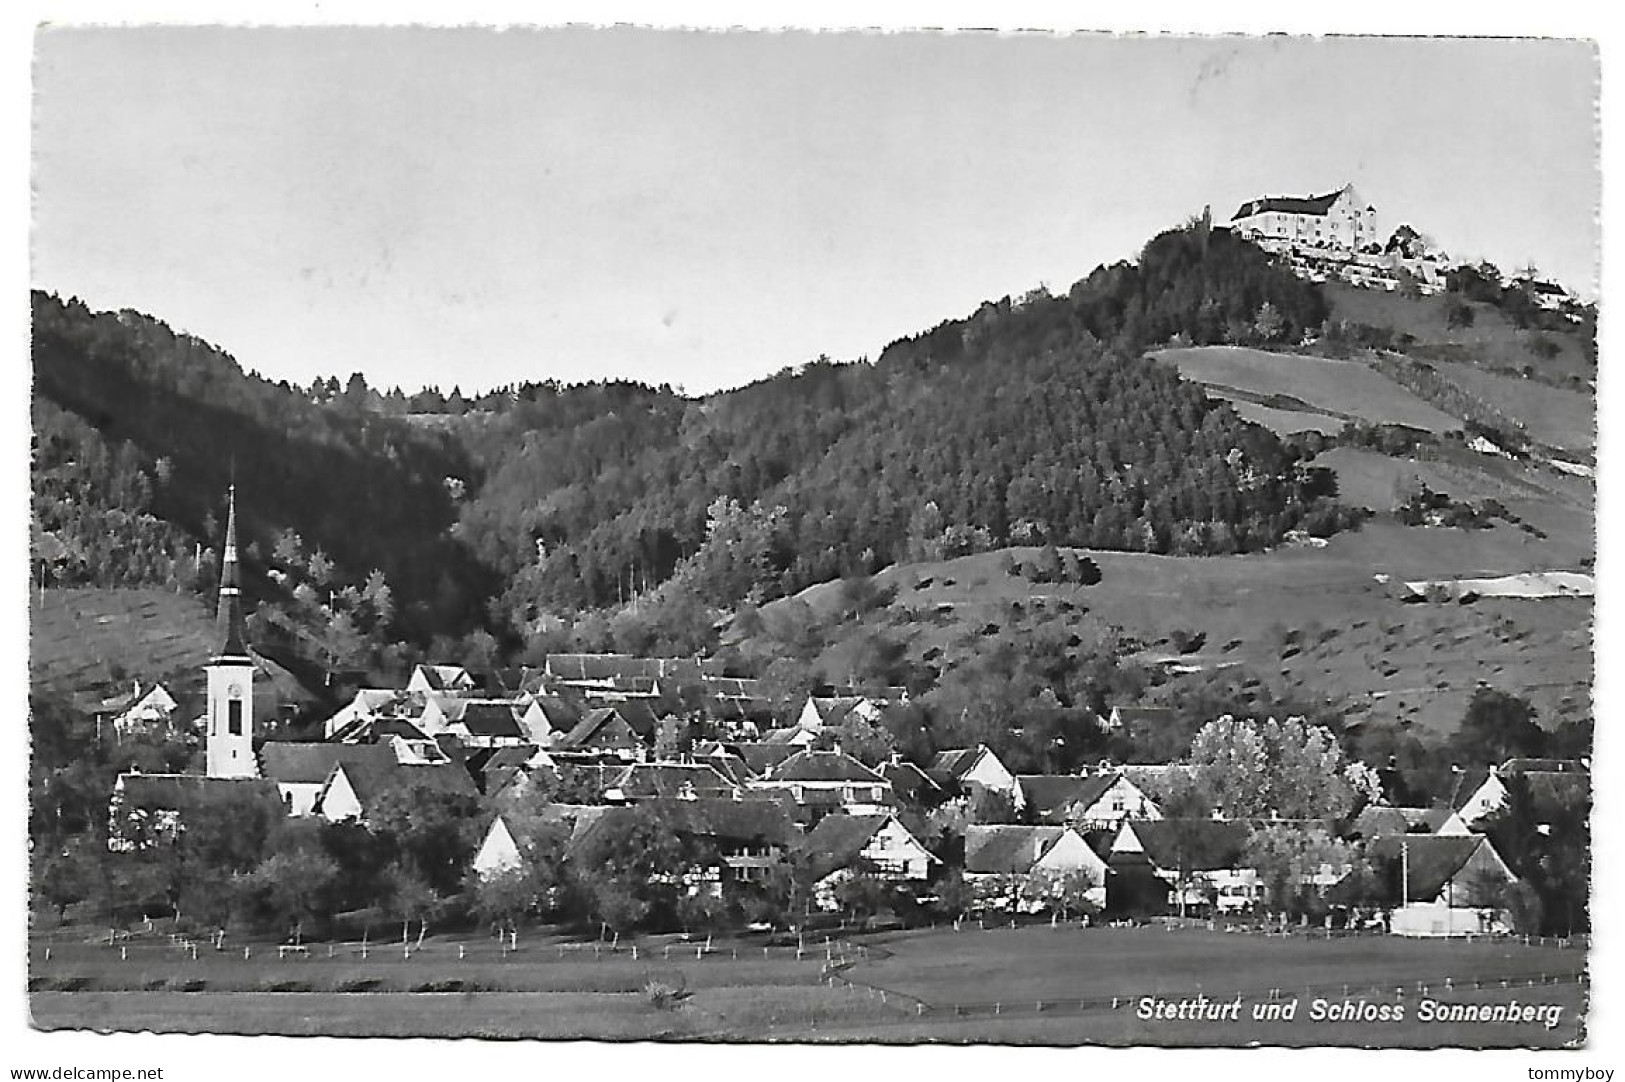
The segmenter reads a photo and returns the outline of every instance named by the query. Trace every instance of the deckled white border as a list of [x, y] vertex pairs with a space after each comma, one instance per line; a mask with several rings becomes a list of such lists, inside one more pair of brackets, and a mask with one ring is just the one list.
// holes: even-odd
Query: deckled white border
[[[1576, 1054], [1306, 1051], [1198, 1052], [965, 1048], [763, 1048], [474, 1042], [43, 1034], [27, 1029], [22, 954], [24, 923], [27, 645], [20, 614], [26, 611], [27, 403], [28, 159], [31, 29], [40, 21], [113, 24], [161, 22], [268, 25], [505, 25], [616, 24], [726, 28], [973, 28], [1204, 33], [1392, 33], [1595, 38], [1603, 43], [1604, 107], [1610, 105], [1608, 79], [1625, 50], [1600, 4], [1565, 2], [1455, 5], [1390, 2], [1333, 5], [1275, 1], [1245, 4], [1143, 2], [1115, 7], [1006, 0], [995, 3], [746, 3], [733, 0], [524, 4], [493, 0], [367, 2], [223, 3], [201, 0], [29, 0], [0, 12], [0, 123], [4, 123], [0, 272], [9, 341], [1, 424], [5, 505], [18, 513], [0, 535], [0, 566], [17, 570], [3, 581], [10, 620], [3, 633], [12, 709], [2, 724], [12, 778], [4, 847], [12, 879], [0, 949], [9, 964], [0, 980], [0, 1077], [13, 1066], [166, 1066], [168, 1079], [277, 1080], [340, 1078], [452, 1078], [497, 1073], [511, 1078], [726, 1077], [775, 1081], [912, 1074], [935, 1079], [995, 1075], [1069, 1079], [1100, 1071], [1226, 1077], [1409, 1078], [1526, 1079], [1529, 1066], [1625, 1068], [1625, 970], [1615, 941], [1625, 926], [1620, 883], [1619, 806], [1609, 793], [1625, 746], [1610, 730], [1625, 721], [1617, 674], [1622, 586], [1614, 570], [1620, 514], [1612, 423], [1625, 420], [1610, 362], [1625, 355], [1608, 299], [1622, 296], [1617, 260], [1603, 258], [1600, 538], [1598, 623], [1596, 884], [1593, 908], [1600, 922], [1588, 1050]], [[1617, 210], [1618, 108], [1603, 114], [1604, 208]], [[1605, 214], [1604, 252], [1610, 249], [1618, 214]]]

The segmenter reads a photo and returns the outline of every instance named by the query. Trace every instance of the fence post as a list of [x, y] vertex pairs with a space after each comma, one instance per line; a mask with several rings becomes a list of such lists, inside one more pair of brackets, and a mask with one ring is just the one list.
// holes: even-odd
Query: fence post
[[120, 945], [120, 953], [121, 961], [127, 960], [127, 947]]
[[458, 957], [459, 961], [464, 960], [465, 956], [465, 948], [463, 944], [459, 943], [458, 948]]

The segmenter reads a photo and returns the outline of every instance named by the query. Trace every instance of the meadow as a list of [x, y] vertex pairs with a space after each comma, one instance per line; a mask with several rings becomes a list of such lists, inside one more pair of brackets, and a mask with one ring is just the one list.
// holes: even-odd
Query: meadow
[[[58, 985], [74, 974], [110, 986], [120, 966], [151, 980], [164, 969], [205, 986], [195, 991], [34, 991], [30, 998], [34, 1024], [41, 1028], [246, 1033], [755, 1041], [914, 1041], [1220, 1045], [1561, 1046], [1584, 1038], [1585, 950], [1504, 940], [1467, 942], [1220, 932], [1202, 928], [1042, 926], [982, 930], [966, 925], [853, 937], [803, 952], [785, 950], [765, 960], [733, 956], [741, 942], [718, 944], [698, 961], [685, 950], [669, 961], [659, 957], [670, 941], [644, 940], [641, 962], [632, 962], [628, 943], [596, 960], [547, 961], [557, 945], [535, 936], [506, 962], [483, 952], [457, 959], [455, 943], [440, 939], [410, 961], [383, 949], [368, 958], [278, 960], [271, 950], [243, 965], [239, 956], [194, 963], [182, 952], [136, 962], [103, 945], [95, 957], [57, 950], [48, 964], [35, 955], [35, 980]], [[1550, 1004], [1563, 1008], [1556, 1025], [1423, 1022], [1416, 1014], [1423, 1001]], [[1244, 1003], [1237, 1022], [1168, 1021], [1142, 1018], [1142, 997], [1197, 997]], [[1406, 1006], [1403, 1021], [1316, 1022], [1308, 1016], [1316, 1000]], [[641, 989], [651, 977], [684, 985], [684, 994], [670, 1007], [657, 1006]], [[1252, 1009], [1282, 1011], [1291, 1000], [1299, 1000], [1292, 1019], [1254, 1021]]]

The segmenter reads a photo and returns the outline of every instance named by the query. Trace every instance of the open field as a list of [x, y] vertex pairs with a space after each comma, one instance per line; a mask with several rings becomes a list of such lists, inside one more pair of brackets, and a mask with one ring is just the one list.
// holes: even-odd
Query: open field
[[[1592, 676], [1589, 599], [1483, 600], [1473, 605], [1404, 603], [1404, 581], [1576, 570], [1592, 548], [1588, 519], [1575, 513], [1585, 527], [1541, 540], [1506, 524], [1480, 530], [1410, 528], [1379, 518], [1320, 547], [1293, 547], [1242, 556], [1191, 558], [1097, 551], [1088, 553], [1103, 572], [1099, 585], [1038, 584], [1000, 569], [1003, 551], [889, 568], [873, 577], [877, 586], [897, 588], [890, 604], [838, 629], [820, 661], [829, 672], [844, 672], [867, 632], [882, 631], [905, 643], [908, 656], [938, 665], [978, 648], [991, 629], [1064, 627], [1087, 641], [1106, 625], [1123, 629], [1154, 653], [1167, 654], [1172, 631], [1206, 635], [1203, 650], [1181, 660], [1210, 669], [1241, 662], [1273, 687], [1349, 702], [1354, 717], [1414, 723], [1442, 734], [1455, 729], [1479, 680], [1528, 698], [1548, 724], [1588, 712]], [[814, 621], [835, 622], [839, 584], [823, 584], [798, 594]], [[1016, 561], [1032, 561], [1037, 549], [1005, 549]], [[782, 611], [789, 602], [773, 602], [763, 613]]]
[[1533, 439], [1551, 446], [1586, 454], [1595, 450], [1596, 402], [1594, 395], [1551, 386], [1533, 381], [1494, 373], [1465, 364], [1443, 362], [1434, 365], [1440, 374], [1506, 416], [1521, 424]]
[[62, 588], [30, 593], [30, 669], [31, 683], [74, 691], [125, 684], [125, 674], [149, 681], [183, 673], [193, 680], [215, 646], [212, 616], [196, 596], [158, 588], [103, 589], [93, 588]]
[[[620, 956], [593, 963], [508, 963], [508, 991], [383, 992], [407, 969], [423, 975], [455, 968], [454, 947], [444, 941], [412, 962], [368, 960], [379, 987], [368, 991], [271, 991], [262, 975], [258, 991], [33, 992], [30, 1007], [37, 1027], [190, 1032], [633, 1039], [963, 1041], [1147, 1044], [1564, 1045], [1583, 1036], [1585, 951], [1502, 941], [1459, 942], [1220, 933], [1198, 929], [1045, 927], [977, 931], [967, 924], [962, 931], [938, 929], [862, 937], [834, 949], [851, 964], [829, 971], [821, 951], [815, 963], [787, 958], [735, 963], [727, 956], [654, 968], [667, 978], [680, 969], [689, 993], [675, 1009], [659, 1009], [638, 991], [649, 969]], [[1182, 999], [1198, 995], [1254, 1006], [1300, 1000], [1295, 1018], [1266, 1022], [1145, 1021], [1137, 1017], [1140, 996]], [[1551, 1004], [1562, 1008], [1555, 1025], [1421, 1022], [1414, 1015], [1422, 1001]], [[1406, 1005], [1407, 1019], [1364, 1023], [1310, 1020], [1314, 999]], [[327, 961], [279, 961], [268, 955], [254, 966], [266, 974], [311, 973]], [[597, 968], [596, 987], [557, 988], [581, 981], [578, 965]], [[468, 959], [464, 971], [488, 973], [490, 959]]]
[[1266, 406], [1313, 415], [1319, 413], [1338, 418], [1357, 418], [1374, 423], [1400, 424], [1437, 433], [1461, 429], [1461, 422], [1432, 406], [1362, 362], [1331, 359], [1234, 347], [1213, 346], [1160, 350], [1151, 356], [1177, 366], [1183, 378], [1208, 386], [1211, 396], [1228, 398], [1245, 397]]
[[1278, 408], [1239, 398], [1226, 398], [1231, 408], [1242, 419], [1264, 427], [1279, 436], [1289, 436], [1298, 432], [1317, 431], [1327, 435], [1334, 435], [1342, 430], [1346, 422], [1341, 418], [1323, 413]]
[[1542, 378], [1558, 384], [1595, 379], [1595, 368], [1586, 362], [1579, 337], [1571, 333], [1549, 333], [1546, 337], [1558, 346], [1558, 354], [1551, 359], [1537, 357], [1529, 348], [1531, 334], [1518, 329], [1496, 309], [1483, 304], [1473, 303], [1474, 326], [1450, 328], [1446, 320], [1447, 298], [1440, 296], [1410, 298], [1397, 293], [1357, 288], [1340, 282], [1327, 282], [1322, 288], [1332, 307], [1332, 318], [1407, 331], [1424, 347], [1440, 347], [1457, 355], [1462, 362], [1484, 369], [1518, 372], [1529, 366]]

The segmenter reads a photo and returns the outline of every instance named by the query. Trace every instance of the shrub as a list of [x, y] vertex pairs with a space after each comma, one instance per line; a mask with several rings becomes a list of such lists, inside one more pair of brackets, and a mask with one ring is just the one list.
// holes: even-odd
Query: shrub
[[675, 1010], [687, 996], [686, 989], [686, 982], [680, 974], [673, 978], [651, 978], [646, 981], [642, 990], [645, 998], [651, 1006], [659, 1010]]

